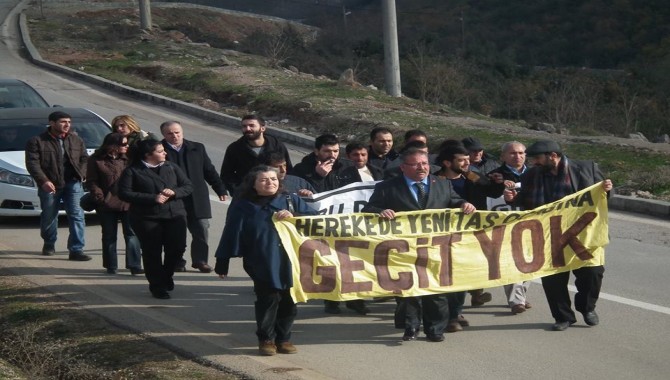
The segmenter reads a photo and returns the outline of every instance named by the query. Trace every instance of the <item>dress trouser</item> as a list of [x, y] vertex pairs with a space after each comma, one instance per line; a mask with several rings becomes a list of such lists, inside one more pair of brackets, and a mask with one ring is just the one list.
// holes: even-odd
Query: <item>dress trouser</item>
[[[449, 303], [446, 294], [436, 294], [424, 296], [397, 298], [398, 306], [395, 312], [400, 313], [404, 312], [404, 321], [405, 329], [418, 329], [423, 321], [424, 331], [426, 335], [438, 335], [443, 333], [448, 323], [449, 315]], [[401, 320], [403, 315], [396, 315], [396, 320]]]
[[208, 242], [209, 219], [199, 219], [189, 216], [187, 218], [187, 226], [192, 238], [190, 250], [191, 258], [193, 266], [200, 263], [207, 264], [208, 260], [208, 253], [209, 249]]
[[[186, 247], [186, 216], [180, 216], [167, 219], [143, 219], [131, 216], [131, 226], [138, 236], [142, 250], [142, 258], [146, 277], [149, 283], [151, 292], [170, 290], [174, 287], [173, 277], [175, 265], [181, 259]], [[162, 254], [164, 250], [165, 255], [163, 260]]]
[[254, 282], [254, 291], [257, 298], [255, 304], [255, 314], [257, 326], [256, 334], [260, 342], [268, 340], [273, 341], [277, 344], [290, 341], [291, 335], [291, 330], [297, 314], [297, 307], [290, 294], [290, 289], [274, 289], [262, 283]]
[[466, 291], [456, 292], [447, 293], [447, 297], [449, 306], [449, 320], [456, 320], [462, 313], [466, 297]]
[[[542, 284], [552, 315], [557, 322], [576, 322], [576, 318], [571, 306], [570, 296], [567, 288], [570, 276], [570, 271], [547, 276], [542, 278]], [[576, 278], [575, 284], [577, 291], [575, 298], [575, 309], [579, 312], [583, 314], [594, 310], [598, 299], [604, 273], [604, 266], [597, 266], [593, 267], [583, 267], [572, 271]]]
[[526, 298], [526, 294], [528, 290], [530, 285], [530, 281], [525, 281], [517, 283], [504, 285], [504, 291], [510, 307], [517, 305], [525, 305], [527, 302]]

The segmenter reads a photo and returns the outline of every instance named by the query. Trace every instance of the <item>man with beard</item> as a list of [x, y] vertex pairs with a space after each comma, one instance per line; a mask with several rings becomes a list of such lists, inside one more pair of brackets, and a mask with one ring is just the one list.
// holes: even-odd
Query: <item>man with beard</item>
[[[430, 174], [430, 165], [427, 152], [416, 149], [407, 149], [401, 156], [401, 165], [402, 175], [384, 181], [377, 184], [369, 201], [362, 211], [376, 213], [381, 217], [387, 219], [394, 219], [397, 212], [433, 209], [442, 209], [460, 207], [464, 213], [469, 214], [475, 211], [475, 207], [470, 203], [462, 199], [454, 190], [450, 182]], [[405, 341], [416, 340], [422, 320], [428, 341], [435, 342], [440, 342], [445, 339], [443, 333], [448, 323], [450, 313], [448, 300], [446, 294], [434, 294], [418, 297], [397, 297], [398, 305], [395, 318], [397, 322], [404, 322], [405, 332], [402, 339]]]
[[276, 138], [265, 133], [266, 129], [264, 119], [257, 115], [245, 115], [241, 121], [241, 125], [243, 136], [239, 139], [228, 146], [226, 150], [221, 168], [220, 175], [230, 195], [234, 196], [236, 189], [250, 169], [260, 164], [259, 156], [265, 151], [279, 151], [284, 155], [288, 171], [292, 171], [292, 165], [287, 148]]
[[[531, 145], [525, 152], [534, 166], [521, 176], [521, 190], [506, 189], [504, 193], [505, 200], [528, 210], [553, 202], [602, 181], [603, 189], [609, 192], [613, 186], [611, 179], [606, 180], [595, 162], [589, 161], [573, 160], [562, 154], [560, 146], [555, 142], [547, 140], [540, 140]], [[585, 323], [590, 326], [599, 325], [599, 317], [595, 311], [604, 273], [604, 265], [591, 267], [583, 267], [572, 271], [576, 279], [575, 309], [583, 315]], [[542, 285], [555, 322], [551, 328], [555, 331], [563, 331], [577, 321], [571, 303], [568, 287], [570, 271], [542, 277]]]
[[315, 147], [313, 152], [303, 158], [302, 161], [295, 166], [293, 174], [303, 178], [309, 182], [318, 193], [334, 189], [335, 179], [330, 177], [346, 166], [352, 165], [349, 161], [343, 161], [339, 159], [340, 146], [338, 138], [332, 134], [325, 134], [315, 138]]
[[368, 152], [366, 148], [362, 143], [356, 142], [352, 142], [347, 145], [345, 149], [346, 156], [349, 161], [351, 161], [352, 165], [346, 166], [336, 173], [332, 187], [333, 188], [337, 188], [345, 186], [352, 183], [366, 181], [375, 181], [383, 179], [383, 172], [377, 167], [370, 164], [368, 160]]
[[370, 133], [370, 145], [368, 149], [369, 157], [369, 162], [370, 164], [378, 167], [383, 170], [387, 168], [387, 166], [397, 160], [399, 156], [397, 152], [393, 150], [393, 136], [391, 130], [385, 127], [375, 127]]
[[[362, 143], [356, 142], [352, 142], [347, 145], [345, 149], [346, 155], [352, 164], [343, 167], [333, 175], [331, 177], [330, 185], [331, 189], [339, 188], [356, 182], [381, 180], [383, 175], [381, 169], [368, 163], [368, 151]], [[366, 306], [363, 300], [351, 300], [345, 302], [346, 307], [361, 315], [367, 315], [371, 310]], [[324, 300], [324, 312], [331, 314], [341, 314], [339, 306], [340, 302]]]

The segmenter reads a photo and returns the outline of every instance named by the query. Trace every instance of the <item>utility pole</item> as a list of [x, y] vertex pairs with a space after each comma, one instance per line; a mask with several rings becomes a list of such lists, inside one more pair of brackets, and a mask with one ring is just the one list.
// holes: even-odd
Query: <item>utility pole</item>
[[384, 67], [386, 93], [394, 97], [401, 97], [400, 71], [396, 13], [395, 0], [382, 0], [383, 29], [384, 41]]
[[461, 24], [462, 50], [462, 56], [465, 56], [466, 49], [465, 40], [465, 22], [464, 13], [465, 12], [461, 11], [461, 16], [460, 18]]
[[346, 10], [346, 6], [343, 4], [342, 6], [343, 22], [344, 31], [345, 35], [348, 35], [348, 27], [347, 16], [351, 14], [351, 12]]
[[150, 0], [139, 0], [139, 7], [141, 26], [141, 30], [152, 30], [151, 10], [150, 5]]

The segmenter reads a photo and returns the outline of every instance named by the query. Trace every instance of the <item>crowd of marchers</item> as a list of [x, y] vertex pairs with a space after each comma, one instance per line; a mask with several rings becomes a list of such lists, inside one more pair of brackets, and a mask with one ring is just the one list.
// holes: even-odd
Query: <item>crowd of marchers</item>
[[[202, 273], [215, 272], [221, 279], [228, 277], [230, 258], [241, 257], [244, 269], [253, 281], [259, 354], [297, 353], [290, 334], [298, 311], [290, 293], [293, 277], [292, 268], [272, 220], [317, 214], [301, 198], [362, 181], [378, 181], [363, 212], [375, 213], [386, 219], [394, 219], [397, 212], [430, 209], [458, 208], [467, 214], [489, 207], [488, 199], [498, 199], [520, 210], [529, 210], [560, 199], [601, 181], [605, 191], [612, 190], [612, 182], [604, 177], [595, 162], [569, 159], [555, 141], [540, 140], [527, 147], [516, 140], [503, 144], [499, 160], [486, 153], [481, 141], [473, 137], [432, 142], [438, 152], [429, 152], [428, 135], [419, 129], [405, 132], [402, 148], [396, 151], [393, 132], [384, 126], [372, 129], [368, 141], [348, 143], [341, 154], [341, 143], [335, 134], [324, 134], [315, 138], [313, 151], [294, 165], [283, 142], [267, 133], [263, 117], [249, 114], [241, 119], [242, 136], [227, 147], [219, 173], [201, 143], [186, 139], [182, 123], [168, 120], [159, 126], [163, 139], [142, 130], [135, 119], [125, 114], [111, 120], [112, 131], [89, 158], [82, 140], [72, 130], [73, 118], [58, 110], [49, 115], [47, 131], [29, 140], [26, 147], [26, 167], [37, 184], [41, 208], [40, 231], [43, 242], [42, 254], [48, 256], [55, 254], [59, 208], [63, 203], [69, 222], [68, 260], [87, 261], [92, 258], [84, 252], [85, 217], [82, 207], [84, 193], [100, 218], [103, 267], [110, 276], [118, 273], [117, 232], [120, 223], [125, 243], [125, 267], [133, 275], [145, 275], [153, 298], [168, 299], [175, 286], [173, 273], [186, 271], [187, 232], [191, 235], [190, 253], [191, 267]], [[403, 330], [402, 341], [417, 340], [422, 328], [428, 342], [443, 342], [445, 333], [459, 332], [471, 325], [463, 313], [466, 291], [413, 297], [395, 297], [394, 327]], [[542, 277], [542, 284], [554, 322], [551, 329], [561, 332], [577, 321], [568, 290], [570, 271]], [[573, 305], [590, 327], [600, 323], [595, 311], [605, 267], [597, 266], [573, 270], [577, 291]], [[221, 202], [232, 198], [215, 255], [215, 267], [209, 265], [209, 219], [213, 218], [209, 194], [210, 186]], [[511, 313], [518, 314], [532, 308], [526, 296], [529, 281], [503, 286]], [[491, 294], [479, 289], [470, 291], [470, 306], [479, 307], [492, 300]], [[344, 306], [363, 316], [370, 312], [365, 300], [345, 301]], [[324, 301], [324, 313], [341, 314], [340, 302]]]

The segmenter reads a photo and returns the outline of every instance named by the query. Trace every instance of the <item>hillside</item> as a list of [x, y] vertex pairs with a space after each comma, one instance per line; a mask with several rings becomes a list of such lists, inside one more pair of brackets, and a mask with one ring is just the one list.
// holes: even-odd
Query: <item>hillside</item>
[[[406, 98], [390, 98], [380, 91], [366, 87], [342, 87], [332, 78], [305, 73], [300, 67], [290, 67], [278, 56], [266, 53], [281, 40], [272, 40], [280, 32], [307, 45], [314, 34], [313, 29], [255, 17], [241, 17], [217, 10], [194, 7], [153, 7], [153, 21], [157, 26], [151, 33], [139, 32], [137, 9], [126, 7], [127, 2], [118, 7], [108, 7], [111, 2], [100, 1], [95, 5], [61, 1], [43, 4], [47, 19], [42, 19], [37, 8], [28, 11], [33, 41], [46, 59], [120, 82], [237, 116], [250, 112], [260, 112], [276, 122], [277, 126], [305, 133], [314, 136], [326, 132], [336, 133], [344, 141], [357, 140], [366, 141], [368, 130], [377, 125], [387, 125], [394, 130], [398, 139], [406, 129], [419, 128], [427, 130], [435, 147], [445, 138], [473, 135], [482, 139], [490, 152], [496, 154], [501, 143], [514, 139], [526, 142], [541, 138], [556, 139], [564, 145], [568, 154], [577, 158], [589, 158], [597, 160], [618, 185], [618, 191], [643, 190], [662, 196], [670, 190], [670, 144], [657, 144], [608, 136], [575, 136], [542, 132], [526, 128], [523, 123], [506, 122], [470, 112], [463, 112], [451, 107], [426, 103]], [[261, 56], [244, 52], [255, 50], [265, 54]]]

